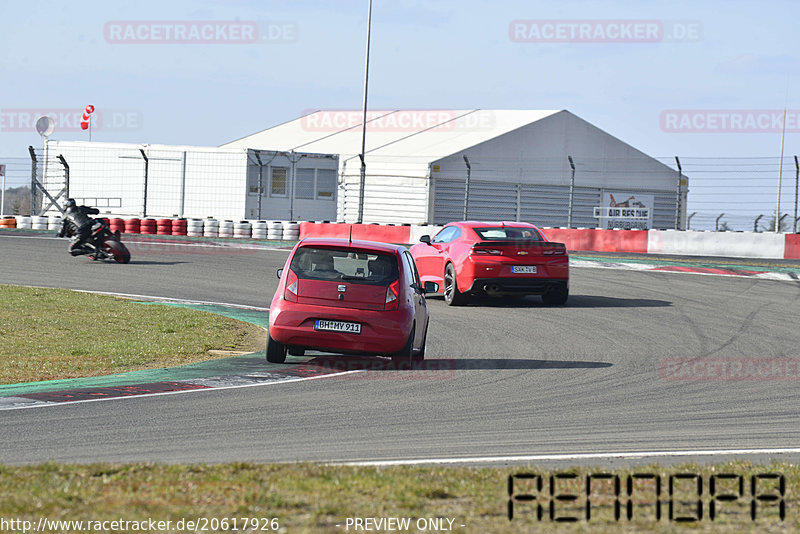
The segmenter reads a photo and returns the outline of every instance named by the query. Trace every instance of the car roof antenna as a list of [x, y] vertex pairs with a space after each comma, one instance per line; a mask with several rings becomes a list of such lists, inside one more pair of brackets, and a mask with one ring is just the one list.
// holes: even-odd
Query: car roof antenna
[[352, 244], [352, 232], [353, 226], [351, 223], [349, 230], [349, 244]]

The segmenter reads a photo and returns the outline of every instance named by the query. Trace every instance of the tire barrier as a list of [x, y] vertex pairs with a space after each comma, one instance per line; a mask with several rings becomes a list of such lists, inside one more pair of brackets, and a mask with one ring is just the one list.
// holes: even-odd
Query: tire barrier
[[171, 219], [158, 219], [156, 223], [156, 235], [172, 235], [172, 225], [173, 223]]
[[241, 221], [234, 224], [233, 238], [251, 238], [251, 224], [246, 221]]
[[300, 224], [294, 221], [289, 222], [283, 222], [282, 229], [282, 240], [288, 240], [295, 241], [299, 240], [300, 230]]
[[48, 218], [48, 222], [47, 231], [60, 231], [62, 224], [62, 218], [59, 216], [50, 216]]
[[135, 218], [125, 220], [124, 225], [124, 233], [129, 234], [138, 234], [140, 231], [140, 219]]
[[283, 224], [281, 221], [269, 221], [267, 228], [268, 228], [267, 239], [272, 240], [282, 240]]
[[187, 236], [192, 237], [203, 237], [203, 224], [204, 224], [202, 219], [189, 219], [187, 222]]
[[172, 221], [172, 236], [186, 236], [188, 231], [188, 224], [186, 219], [176, 219]]
[[31, 217], [27, 216], [18, 216], [16, 217], [17, 223], [17, 228], [22, 229], [31, 229]]
[[234, 222], [231, 220], [224, 220], [219, 223], [219, 238], [232, 238], [234, 233]]
[[15, 228], [17, 227], [17, 223], [16, 218], [12, 217], [7, 217], [0, 219], [0, 228]]
[[109, 221], [109, 228], [111, 232], [116, 232], [118, 229], [120, 233], [125, 233], [126, 223], [125, 219], [115, 218], [110, 218]]
[[140, 222], [140, 234], [153, 235], [157, 235], [157, 221], [154, 219], [141, 219]]
[[205, 219], [203, 226], [203, 237], [218, 237], [219, 233], [219, 221], [214, 219]]
[[48, 230], [48, 217], [42, 216], [31, 216], [31, 228], [37, 230]]
[[253, 239], [266, 240], [268, 235], [268, 225], [266, 221], [254, 221], [251, 225], [251, 234]]

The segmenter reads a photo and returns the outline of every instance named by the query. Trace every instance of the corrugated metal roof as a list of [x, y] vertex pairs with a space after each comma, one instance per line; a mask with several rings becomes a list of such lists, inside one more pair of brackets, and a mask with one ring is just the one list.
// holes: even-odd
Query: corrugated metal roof
[[[423, 161], [435, 161], [512, 131], [557, 113], [563, 110], [402, 110], [368, 111], [365, 153], [371, 157], [413, 157]], [[341, 154], [346, 156], [361, 154], [363, 112], [359, 111], [333, 110], [314, 112], [299, 118], [225, 144], [220, 147]]]

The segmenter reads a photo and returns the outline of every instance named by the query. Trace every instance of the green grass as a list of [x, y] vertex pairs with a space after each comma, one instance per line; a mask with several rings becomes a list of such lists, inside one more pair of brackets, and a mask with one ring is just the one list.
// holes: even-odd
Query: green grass
[[[653, 467], [615, 470], [624, 481], [627, 474], [658, 473], [662, 478], [662, 519], [656, 520], [646, 486], [637, 486], [643, 497], [635, 502], [634, 512], [640, 519], [615, 521], [611, 486], [594, 494], [592, 520], [583, 519], [586, 474], [597, 470], [577, 469], [549, 471], [533, 468], [389, 467], [383, 468], [296, 464], [261, 465], [253, 464], [194, 465], [126, 464], [66, 465], [49, 463], [35, 466], [16, 467], [0, 466], [0, 517], [38, 521], [39, 516], [54, 520], [115, 520], [140, 521], [150, 518], [161, 521], [201, 518], [239, 518], [239, 531], [243, 531], [241, 518], [277, 518], [281, 532], [296, 533], [344, 532], [347, 518], [406, 517], [415, 522], [420, 518], [453, 518], [453, 533], [573, 532], [796, 532], [800, 527], [799, 493], [800, 468], [788, 465], [754, 466], [742, 462], [704, 467], [689, 465], [667, 468]], [[573, 473], [582, 478], [576, 486], [559, 486], [561, 492], [584, 492], [579, 500], [581, 507], [570, 509], [567, 501], [560, 503], [557, 514], [582, 516], [576, 524], [551, 521], [546, 510], [544, 520], [536, 519], [534, 503], [517, 502], [514, 521], [508, 520], [508, 475], [534, 471], [543, 475]], [[703, 477], [703, 520], [680, 524], [668, 519], [668, 475], [693, 472]], [[751, 520], [749, 476], [767, 472], [780, 472], [788, 478], [785, 496], [786, 519], [781, 522], [775, 504], [760, 502], [758, 521]], [[744, 497], [719, 509], [714, 522], [708, 517], [710, 475], [729, 472], [745, 477]], [[687, 484], [674, 491], [692, 504], [675, 504], [687, 515], [697, 501]], [[764, 491], [777, 493], [776, 487], [764, 486]], [[731, 492], [734, 485], [716, 488]]]
[[117, 298], [58, 289], [32, 288], [0, 285], [0, 384], [104, 375], [135, 370], [176, 366], [214, 358], [208, 350], [232, 350], [255, 351], [263, 348], [264, 330], [259, 327], [213, 314], [189, 309], [161, 306], [147, 306]]

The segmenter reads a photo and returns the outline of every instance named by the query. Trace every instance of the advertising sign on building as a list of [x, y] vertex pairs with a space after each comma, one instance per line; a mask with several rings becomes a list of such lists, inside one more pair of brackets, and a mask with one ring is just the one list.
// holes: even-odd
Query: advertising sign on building
[[652, 225], [652, 212], [654, 200], [654, 195], [620, 192], [603, 192], [603, 206], [594, 207], [594, 217], [600, 219], [599, 227], [603, 229], [650, 229]]

